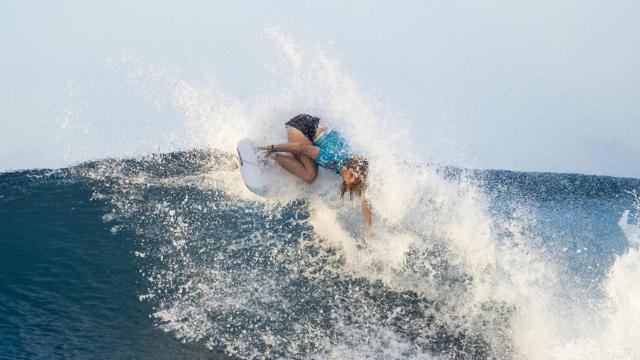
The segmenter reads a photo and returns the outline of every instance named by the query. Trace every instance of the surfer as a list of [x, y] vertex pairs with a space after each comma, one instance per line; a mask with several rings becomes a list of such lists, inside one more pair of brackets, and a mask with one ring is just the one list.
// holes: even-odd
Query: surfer
[[[355, 195], [362, 199], [362, 208], [365, 227], [368, 232], [371, 228], [371, 208], [364, 195], [367, 183], [368, 164], [367, 160], [351, 151], [343, 137], [333, 128], [321, 122], [319, 118], [306, 114], [300, 114], [287, 121], [288, 143], [276, 144], [259, 148], [268, 155], [276, 153], [273, 157], [278, 164], [297, 177], [310, 184], [314, 182], [317, 176], [318, 165], [333, 171], [342, 176], [343, 181], [339, 189], [340, 197], [344, 199], [344, 195], [348, 190], [350, 199]], [[281, 154], [281, 152], [289, 153], [293, 156]]]

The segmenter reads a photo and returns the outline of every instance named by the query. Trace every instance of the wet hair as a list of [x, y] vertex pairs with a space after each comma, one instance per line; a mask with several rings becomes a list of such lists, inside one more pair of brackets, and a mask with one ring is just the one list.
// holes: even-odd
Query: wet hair
[[363, 195], [366, 189], [367, 183], [368, 165], [368, 161], [361, 156], [355, 155], [344, 161], [343, 166], [353, 171], [358, 174], [354, 182], [349, 186], [343, 181], [339, 189], [341, 199], [343, 199], [346, 192], [349, 191], [349, 197], [351, 201], [354, 194], [359, 197]]

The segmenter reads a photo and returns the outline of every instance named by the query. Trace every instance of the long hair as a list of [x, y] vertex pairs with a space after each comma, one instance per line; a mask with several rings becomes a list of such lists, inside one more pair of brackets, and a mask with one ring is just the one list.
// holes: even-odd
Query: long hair
[[343, 166], [356, 172], [358, 175], [353, 183], [349, 186], [343, 181], [339, 189], [341, 199], [343, 199], [346, 192], [349, 191], [349, 197], [351, 201], [354, 194], [359, 197], [363, 195], [366, 189], [367, 185], [368, 165], [368, 161], [362, 157], [357, 155], [354, 155], [347, 159], [343, 164]]

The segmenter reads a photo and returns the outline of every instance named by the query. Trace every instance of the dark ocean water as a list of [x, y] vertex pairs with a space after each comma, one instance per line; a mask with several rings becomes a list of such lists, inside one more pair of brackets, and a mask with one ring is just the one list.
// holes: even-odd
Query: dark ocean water
[[[123, 359], [224, 358], [224, 352], [244, 358], [342, 357], [413, 358], [436, 355], [445, 358], [518, 358], [504, 329], [509, 329], [509, 318], [518, 306], [501, 302], [486, 303], [485, 331], [452, 330], [451, 319], [437, 314], [458, 314], [451, 306], [412, 288], [397, 288], [341, 270], [346, 266], [339, 249], [324, 245], [309, 223], [310, 203], [303, 199], [272, 206], [239, 199], [214, 186], [199, 186], [204, 175], [234, 167], [229, 159], [204, 152], [186, 152], [122, 161], [106, 160], [59, 170], [32, 170], [0, 174], [0, 358], [7, 359]], [[602, 284], [617, 255], [625, 254], [629, 245], [618, 224], [623, 213], [633, 208], [632, 190], [640, 191], [640, 180], [564, 174], [541, 174], [500, 171], [477, 171], [466, 174], [486, 197], [488, 214], [495, 219], [514, 219], [524, 209], [535, 214], [535, 221], [522, 225], [539, 255], [552, 261], [562, 273], [564, 286], [571, 289], [559, 298], [596, 300], [603, 297]], [[441, 283], [456, 289], [473, 280], [473, 276], [463, 275], [441, 259], [448, 250], [436, 247], [422, 253], [416, 248], [403, 265], [418, 279], [426, 273], [421, 264], [442, 264]], [[443, 171], [443, 177], [454, 183], [462, 175], [458, 170]], [[511, 240], [510, 229], [495, 229]]]
[[128, 233], [113, 234], [101, 218], [111, 210], [104, 201], [91, 200], [94, 184], [88, 179], [58, 171], [26, 171], [0, 174], [0, 335], [0, 358], [52, 359], [73, 358], [117, 359], [138, 358], [171, 359], [178, 358], [220, 358], [199, 344], [183, 344], [173, 336], [155, 328], [149, 316], [150, 306], [139, 301], [138, 296], [141, 286], [134, 255], [135, 241]]

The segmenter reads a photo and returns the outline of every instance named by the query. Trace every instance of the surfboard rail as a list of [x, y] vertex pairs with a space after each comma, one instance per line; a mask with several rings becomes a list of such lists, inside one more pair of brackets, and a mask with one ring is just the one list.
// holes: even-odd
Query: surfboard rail
[[252, 192], [261, 196], [265, 196], [268, 192], [268, 184], [264, 175], [263, 167], [260, 163], [258, 157], [258, 151], [249, 138], [244, 138], [239, 141], [236, 148], [238, 155], [239, 167], [241, 175], [246, 187]]

